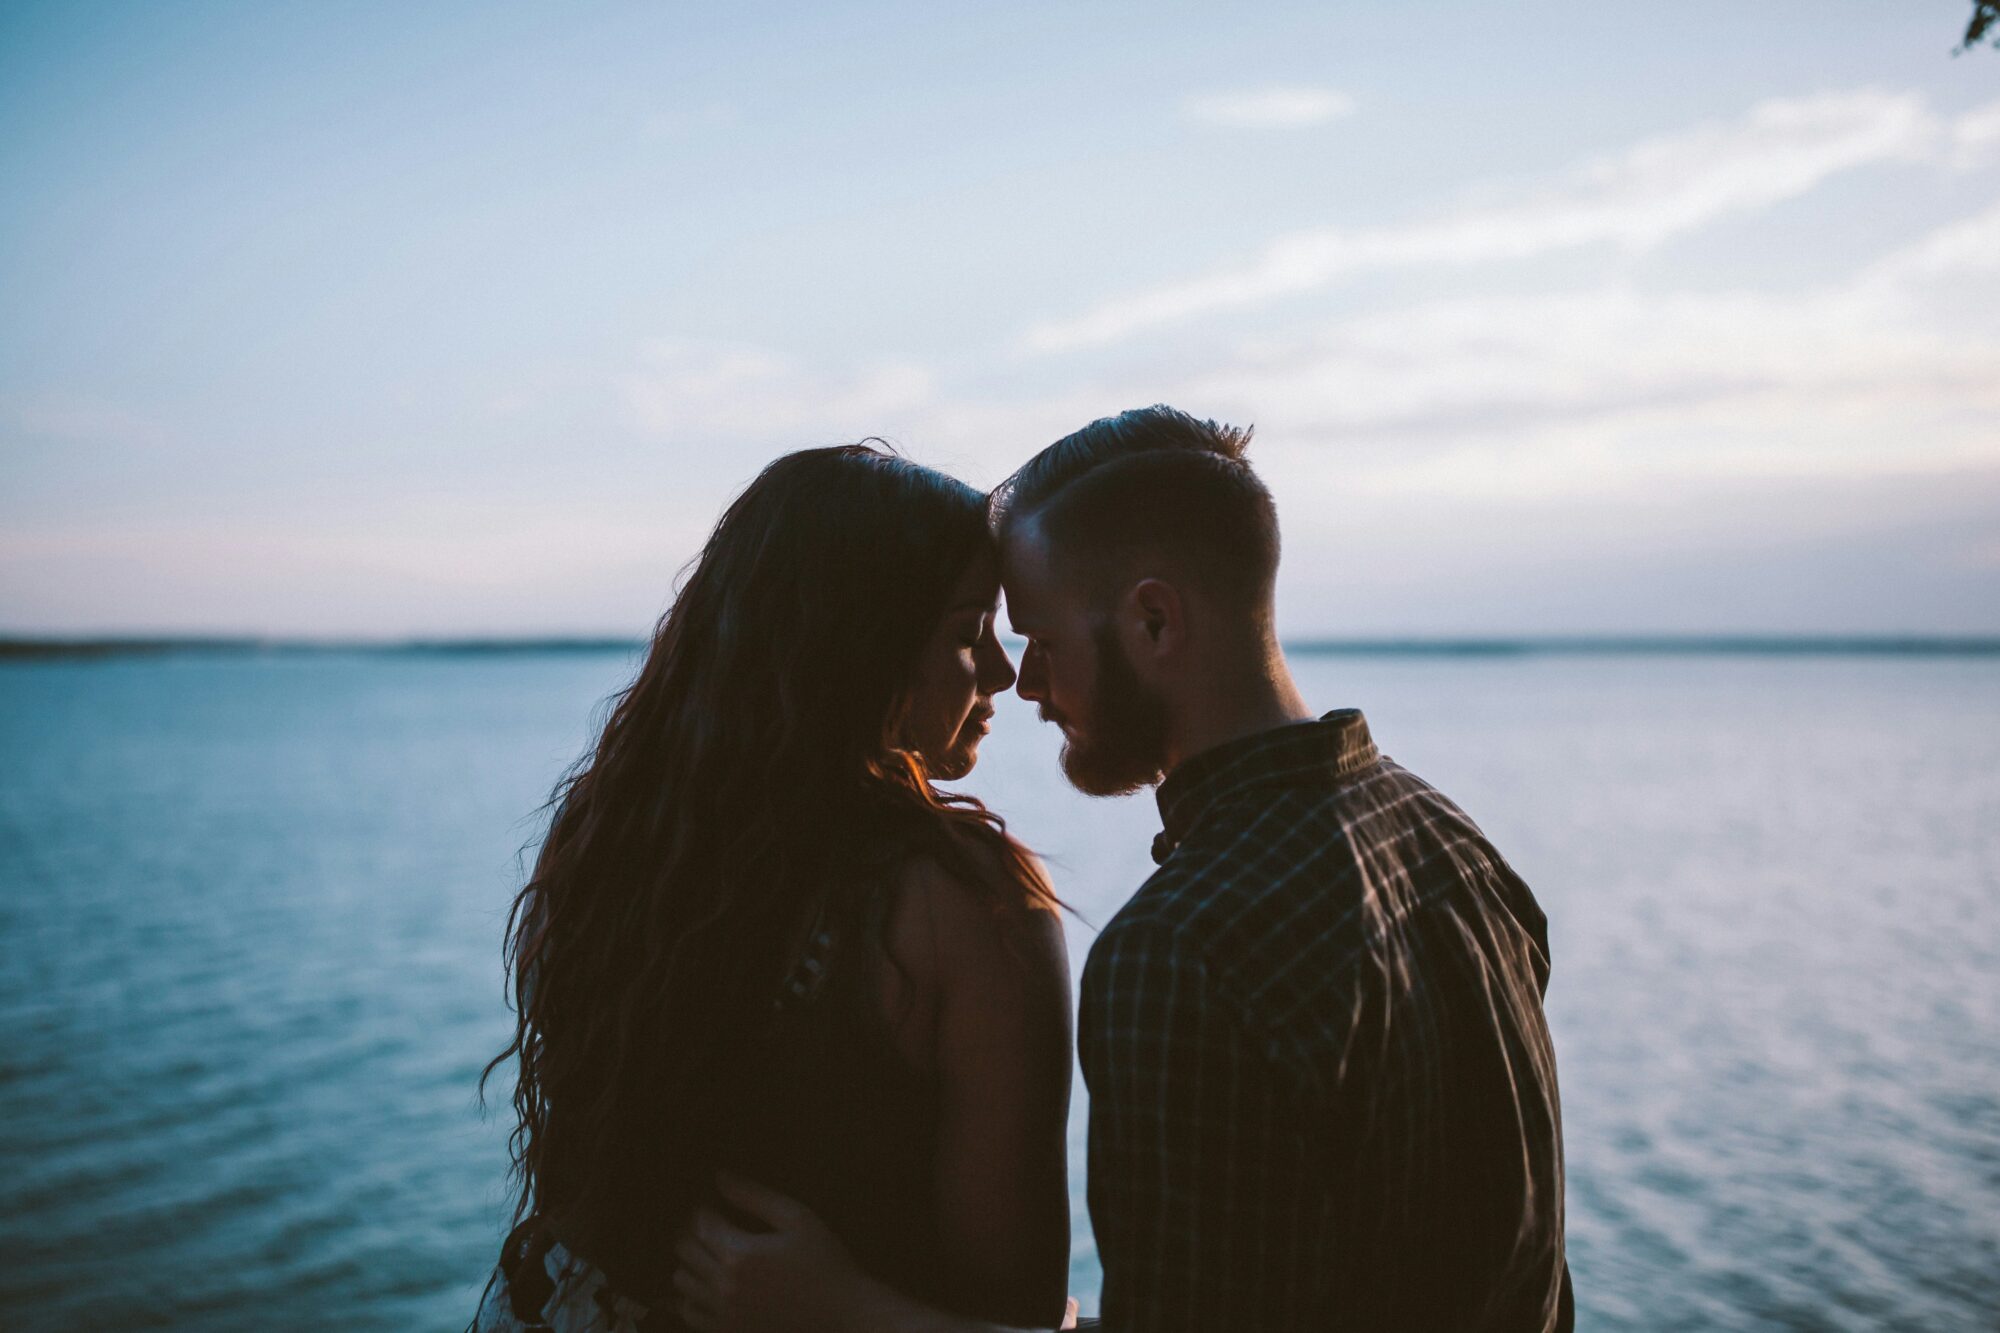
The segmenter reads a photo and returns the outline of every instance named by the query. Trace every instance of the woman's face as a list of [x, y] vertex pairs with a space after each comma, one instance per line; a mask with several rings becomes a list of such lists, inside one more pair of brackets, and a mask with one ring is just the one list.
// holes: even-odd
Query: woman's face
[[903, 747], [921, 756], [932, 776], [950, 781], [971, 772], [992, 714], [991, 696], [1012, 686], [1016, 674], [997, 638], [995, 625], [999, 587], [996, 560], [983, 554], [963, 573], [948, 600], [946, 611], [922, 648], [904, 721]]

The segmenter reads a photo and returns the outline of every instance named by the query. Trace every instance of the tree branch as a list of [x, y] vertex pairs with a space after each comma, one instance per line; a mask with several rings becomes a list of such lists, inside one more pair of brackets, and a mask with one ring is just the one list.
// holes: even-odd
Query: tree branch
[[[1973, 12], [1958, 52], [1968, 50], [1980, 43], [1981, 39], [2000, 22], [2000, 0], [1974, 0]], [[2000, 32], [1996, 32], [1994, 39], [1995, 46], [2000, 48]]]

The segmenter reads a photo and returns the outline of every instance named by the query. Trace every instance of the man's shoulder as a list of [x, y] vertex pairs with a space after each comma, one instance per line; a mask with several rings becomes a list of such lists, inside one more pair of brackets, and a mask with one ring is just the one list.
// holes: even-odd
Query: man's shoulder
[[1088, 954], [1084, 975], [1085, 1003], [1115, 977], [1169, 973], [1201, 988], [1204, 1002], [1252, 1027], [1264, 1027], [1302, 1012], [1328, 1013], [1367, 948], [1355, 856], [1337, 820], [1325, 820], [1312, 793], [1279, 790], [1256, 795], [1254, 809], [1216, 812], [1225, 818], [1203, 823], [1139, 889], [1102, 931]]
[[1315, 936], [1340, 929], [1347, 914], [1337, 909], [1356, 905], [1362, 896], [1361, 867], [1382, 832], [1357, 815], [1360, 811], [1386, 804], [1385, 783], [1398, 793], [1421, 782], [1394, 765], [1384, 765], [1353, 781], [1338, 783], [1283, 782], [1247, 787], [1215, 803], [1132, 897], [1110, 926], [1151, 933], [1169, 932], [1209, 952], [1237, 952], [1268, 936], [1275, 925], [1300, 913], [1316, 914]]
[[[1422, 899], [1498, 859], [1473, 823], [1456, 805], [1416, 775], [1385, 759], [1342, 782], [1279, 782], [1244, 790], [1213, 806], [1106, 927], [1091, 952], [1085, 975], [1119, 964], [1198, 971], [1257, 1023], [1284, 1023], [1303, 1016], [1314, 1026], [1351, 1004], [1356, 972], [1369, 964], [1386, 917], [1421, 908]], [[1401, 882], [1388, 901], [1381, 898], [1383, 876]]]

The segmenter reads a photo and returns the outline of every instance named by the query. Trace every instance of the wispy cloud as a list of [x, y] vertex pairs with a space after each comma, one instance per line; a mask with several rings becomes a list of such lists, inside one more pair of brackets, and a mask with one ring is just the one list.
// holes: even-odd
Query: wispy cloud
[[2000, 281], [2000, 202], [1975, 215], [1941, 227], [1840, 281], [1801, 293], [1725, 292], [1642, 293], [1626, 285], [1424, 302], [1342, 319], [1292, 340], [1251, 347], [1187, 384], [1188, 395], [1225, 413], [1255, 414], [1295, 445], [1332, 450], [1353, 474], [1406, 493], [1559, 494], [1622, 486], [1656, 475], [1884, 475], [2000, 462]]
[[875, 436], [912, 448], [924, 461], [953, 470], [975, 485], [993, 485], [1013, 470], [1028, 453], [1093, 418], [1127, 405], [1116, 388], [1099, 382], [1047, 381], [1023, 392], [991, 392], [991, 386], [945, 375], [913, 362], [807, 362], [754, 347], [659, 337], [646, 343], [615, 382], [625, 416], [645, 437], [670, 445], [697, 444], [748, 459], [767, 461], [773, 451]]
[[1857, 278], [1856, 286], [1886, 299], [1902, 295], [1911, 285], [1933, 280], [1959, 280], [1975, 275], [2000, 275], [2000, 200], [1980, 212], [1941, 227], [1866, 267]]
[[1338, 467], [1342, 489], [1403, 498], [1455, 496], [1484, 503], [1622, 493], [1661, 477], [1864, 477], [2000, 464], [2000, 252], [2000, 201], [1938, 228], [1840, 279], [1794, 294], [1753, 291], [1646, 292], [1622, 282], [1553, 291], [1483, 294], [1394, 305], [1211, 351], [1198, 369], [1140, 356], [1115, 373], [1054, 375], [1027, 398], [992, 392], [997, 381], [935, 374], [915, 365], [808, 367], [761, 352], [659, 341], [625, 383], [629, 404], [651, 434], [805, 443], [877, 432], [910, 442], [930, 461], [973, 467], [970, 479], [990, 484], [1036, 448], [1098, 415], [1162, 398], [1226, 418], [1261, 423], [1265, 449]]
[[1954, 127], [1942, 123], [1916, 95], [1863, 91], [1763, 102], [1738, 119], [1644, 140], [1615, 155], [1582, 164], [1546, 186], [1521, 193], [1511, 201], [1472, 207], [1401, 225], [1359, 229], [1321, 228], [1279, 236], [1248, 262], [1107, 302], [1081, 315], [1036, 326], [1024, 338], [1031, 352], [1061, 352], [1115, 341], [1195, 316], [1310, 291], [1359, 272], [1417, 266], [1463, 265], [1515, 261], [1591, 245], [1613, 245], [1639, 251], [1728, 216], [1754, 212], [1802, 195], [1836, 174], [1876, 163], [1919, 160], [1935, 152], [1943, 135], [1961, 131], [1970, 145], [1984, 144], [1987, 111], [1973, 113]]
[[1555, 497], [1622, 491], [1661, 476], [1886, 476], [2000, 461], [2000, 338], [1960, 337], [1898, 320], [1846, 289], [1792, 300], [1738, 293], [1658, 299], [1616, 287], [1561, 295], [1436, 304], [1342, 323], [1314, 344], [1277, 357], [1236, 362], [1187, 383], [1189, 399], [1229, 416], [1255, 414], [1284, 449], [1316, 451], [1337, 462], [1347, 485], [1415, 497]]
[[1322, 124], [1351, 114], [1356, 106], [1351, 96], [1329, 88], [1300, 86], [1280, 86], [1260, 89], [1201, 95], [1189, 98], [1184, 104], [1184, 115], [1196, 122], [1232, 128], [1266, 129], [1295, 128]]
[[626, 404], [644, 431], [656, 437], [697, 439], [717, 435], [753, 440], [790, 438], [797, 444], [852, 438], [879, 430], [881, 422], [929, 403], [934, 398], [929, 372], [910, 363], [882, 363], [845, 374], [817, 373], [788, 359], [757, 348], [658, 339], [641, 348], [637, 366], [621, 378]]
[[[1417, 580], [1459, 580], [1467, 562], [1489, 572], [1493, 604], [1517, 615], [1519, 586], [1543, 586], [1550, 561], [1608, 570], [1597, 610], [1550, 610], [1551, 618], [1627, 615], [1621, 583], [1663, 560], [1696, 570], [1660, 596], [1683, 596], [1688, 615], [1770, 624], [1816, 561], [1898, 548], [1906, 533], [1942, 532], [1917, 565], [1943, 568], [2000, 500], [2000, 198], [1905, 236], [1868, 259], [1794, 287], [1687, 285], [1656, 267], [1554, 266], [1446, 288], [1409, 279], [1442, 265], [1496, 262], [1598, 244], [1637, 252], [1721, 218], [1751, 214], [1871, 163], [1911, 163], [1938, 184], [1950, 173], [1985, 171], [1992, 107], [1942, 116], [1913, 96], [1859, 93], [1761, 105], [1738, 118], [1647, 141], [1509, 196], [1409, 225], [1282, 238], [1270, 272], [1213, 275], [1190, 314], [1379, 270], [1384, 280], [1350, 308], [1284, 310], [1247, 337], [1208, 325], [1187, 338], [1133, 341], [1114, 356], [1039, 357], [1031, 375], [959, 356], [933, 363], [777, 356], [752, 348], [666, 341], [650, 344], [620, 382], [625, 409], [655, 439], [723, 439], [742, 461], [785, 447], [879, 432], [981, 485], [997, 481], [1038, 447], [1098, 415], [1158, 400], [1259, 427], [1258, 459], [1291, 515], [1292, 593], [1303, 605], [1379, 603], [1388, 624], [1407, 613], [1397, 575], [1348, 568], [1358, 546], [1419, 538], [1433, 554]], [[1978, 566], [1913, 611], [1928, 622], [1974, 624]], [[1860, 614], [1832, 594], [1800, 617]], [[1766, 601], [1728, 599], [1763, 576]], [[1468, 616], [1485, 604], [1475, 597], [1439, 615]], [[1953, 181], [1949, 196], [1962, 204], [1974, 176]], [[1338, 524], [1314, 507], [1339, 503]]]
[[2000, 151], [2000, 100], [1960, 115], [1951, 127], [1951, 143], [1953, 164], [1962, 168], [1975, 167]]

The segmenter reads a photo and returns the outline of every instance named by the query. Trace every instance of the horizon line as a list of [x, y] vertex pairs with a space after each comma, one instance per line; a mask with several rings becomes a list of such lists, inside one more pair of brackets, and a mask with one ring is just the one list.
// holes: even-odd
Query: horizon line
[[[1460, 657], [1710, 655], [1757, 656], [2000, 656], [2000, 635], [1809, 633], [1609, 634], [1299, 636], [1281, 641], [1285, 651], [1300, 656], [1433, 656]], [[0, 635], [0, 661], [49, 660], [176, 655], [300, 655], [329, 654], [471, 656], [638, 652], [650, 641], [646, 637], [606, 635], [557, 635], [412, 637], [209, 635]], [[1003, 634], [1004, 643], [1025, 642]]]

